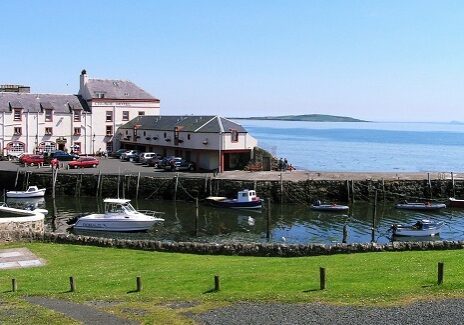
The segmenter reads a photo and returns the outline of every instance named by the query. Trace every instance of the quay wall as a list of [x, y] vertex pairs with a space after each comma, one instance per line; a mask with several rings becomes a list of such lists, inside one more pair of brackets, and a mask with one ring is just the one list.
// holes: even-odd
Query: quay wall
[[[137, 198], [142, 199], [188, 200], [201, 199], [211, 195], [231, 197], [235, 196], [237, 191], [244, 189], [255, 189], [261, 198], [270, 199], [274, 202], [310, 204], [316, 200], [320, 200], [330, 202], [369, 201], [374, 199], [376, 193], [379, 200], [389, 201], [410, 200], [445, 200], [450, 197], [464, 197], [464, 181], [453, 181], [449, 179], [417, 180], [403, 180], [399, 179], [381, 180], [313, 180], [309, 179], [296, 181], [276, 180], [247, 180], [225, 179], [218, 176], [208, 175], [201, 177], [196, 175], [168, 173], [158, 176], [143, 176], [138, 179], [138, 175], [104, 175], [59, 173], [55, 185], [56, 196], [88, 196]], [[47, 188], [47, 195], [52, 194], [53, 184], [51, 173], [29, 172], [0, 171], [0, 189], [25, 189], [29, 184]]]
[[269, 257], [296, 257], [374, 252], [409, 251], [442, 250], [455, 250], [464, 248], [464, 241], [397, 242], [386, 244], [367, 243], [361, 244], [308, 244], [304, 245], [260, 243], [243, 244], [239, 243], [222, 244], [185, 242], [166, 242], [147, 240], [133, 240], [78, 236], [70, 234], [66, 234], [35, 232], [0, 232], [0, 242], [39, 242], [65, 244], [88, 245], [93, 246], [144, 250], [151, 251], [185, 253], [208, 255], [223, 255]]

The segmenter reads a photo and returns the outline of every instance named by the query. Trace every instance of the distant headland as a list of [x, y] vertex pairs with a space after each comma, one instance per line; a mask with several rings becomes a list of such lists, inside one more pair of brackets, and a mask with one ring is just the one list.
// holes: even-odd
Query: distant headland
[[260, 120], [274, 120], [295, 121], [300, 121], [323, 122], [370, 122], [368, 121], [362, 120], [349, 117], [328, 115], [318, 114], [306, 114], [302, 115], [296, 115], [274, 116], [252, 117], [231, 117], [231, 119], [237, 119]]

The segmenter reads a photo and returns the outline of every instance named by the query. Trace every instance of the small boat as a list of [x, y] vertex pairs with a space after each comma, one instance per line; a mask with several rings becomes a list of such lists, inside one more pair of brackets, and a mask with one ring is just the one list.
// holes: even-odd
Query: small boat
[[78, 218], [76, 222], [73, 226], [74, 229], [83, 230], [94, 230], [120, 232], [127, 232], [146, 231], [158, 223], [165, 220], [156, 216], [164, 213], [160, 212], [141, 210], [137, 211], [130, 203], [130, 200], [126, 199], [116, 199], [108, 198], [104, 200], [105, 210], [105, 214], [91, 214]]
[[446, 208], [446, 204], [442, 203], [438, 203], [426, 202], [425, 203], [419, 202], [409, 202], [405, 201], [395, 205], [395, 207], [399, 209], [416, 210], [422, 210], [420, 211], [427, 210], [436, 210]]
[[205, 198], [206, 202], [214, 206], [219, 207], [235, 208], [252, 209], [258, 209], [262, 208], [262, 204], [263, 200], [256, 195], [256, 191], [252, 190], [245, 189], [237, 193], [237, 199], [230, 199], [226, 197], [216, 197], [212, 196]]
[[[31, 221], [35, 220], [44, 219], [45, 215], [45, 214], [49, 212], [45, 209], [46, 213], [44, 213], [43, 209], [37, 209], [33, 210], [17, 208], [12, 207], [8, 206], [8, 204], [4, 202], [0, 202], [0, 212], [2, 212], [11, 215], [18, 215], [22, 217], [39, 217], [39, 219], [35, 218], [31, 219]], [[13, 221], [28, 221], [25, 219], [14, 219], [14, 216], [12, 220]], [[1, 222], [6, 222], [4, 221], [8, 218], [0, 218]]]
[[311, 209], [319, 211], [332, 211], [336, 212], [341, 211], [345, 211], [349, 209], [349, 206], [336, 204], [335, 203], [331, 204], [321, 204], [323, 203], [319, 200], [317, 200], [311, 205]]
[[9, 207], [31, 211], [39, 212], [45, 214], [43, 215], [48, 215], [48, 210], [44, 208], [45, 206], [45, 201], [44, 197], [34, 197], [30, 198], [7, 198], [6, 205]]
[[449, 207], [458, 208], [464, 208], [464, 199], [461, 199], [449, 198], [448, 205]]
[[444, 224], [442, 221], [436, 222], [432, 221], [428, 219], [423, 219], [418, 221], [413, 225], [404, 225], [398, 224], [392, 225], [390, 229], [392, 230], [394, 236], [410, 236], [415, 237], [434, 236], [438, 235], [440, 231]]
[[6, 193], [6, 197], [11, 198], [24, 198], [39, 197], [43, 197], [45, 194], [46, 188], [40, 189], [39, 190], [37, 186], [29, 186], [27, 190], [25, 191], [7, 191]]

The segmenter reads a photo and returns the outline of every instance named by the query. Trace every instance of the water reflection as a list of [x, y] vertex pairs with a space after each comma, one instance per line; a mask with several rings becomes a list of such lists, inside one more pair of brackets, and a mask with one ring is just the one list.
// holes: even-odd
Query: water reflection
[[[363, 243], [371, 241], [371, 228], [374, 221], [376, 243], [388, 243], [391, 239], [390, 225], [399, 223], [410, 224], [419, 219], [429, 218], [438, 221], [444, 221], [445, 225], [439, 238], [426, 238], [426, 240], [458, 240], [464, 238], [464, 210], [448, 209], [431, 212], [416, 212], [395, 209], [393, 203], [381, 204], [377, 206], [375, 220], [373, 220], [374, 209], [372, 203], [364, 202], [356, 202], [346, 214], [315, 211], [306, 206], [290, 204], [272, 204], [271, 209], [270, 232], [271, 242], [290, 243], [342, 243], [344, 227], [347, 231], [347, 243]], [[140, 200], [131, 203], [139, 209], [146, 209], [164, 212], [165, 222], [146, 233], [118, 233], [88, 232], [84, 234], [117, 238], [148, 239], [176, 241], [220, 242], [224, 241], [247, 242], [266, 242], [268, 211], [242, 210], [216, 208], [200, 204], [196, 219], [195, 203], [166, 201]], [[50, 230], [61, 232], [70, 232], [68, 223], [70, 219], [84, 214], [103, 212], [102, 200], [93, 198], [58, 198], [54, 201], [46, 197], [46, 207], [50, 212], [46, 219], [46, 226]]]

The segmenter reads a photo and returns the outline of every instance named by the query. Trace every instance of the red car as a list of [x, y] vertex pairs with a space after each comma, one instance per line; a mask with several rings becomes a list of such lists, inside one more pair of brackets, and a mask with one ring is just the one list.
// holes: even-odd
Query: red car
[[44, 163], [44, 157], [41, 155], [29, 155], [21, 157], [21, 162], [26, 166], [32, 166], [42, 164]]
[[94, 167], [94, 168], [98, 166], [100, 162], [99, 160], [93, 157], [82, 157], [76, 160], [68, 162], [68, 167], [71, 168], [79, 168]]

